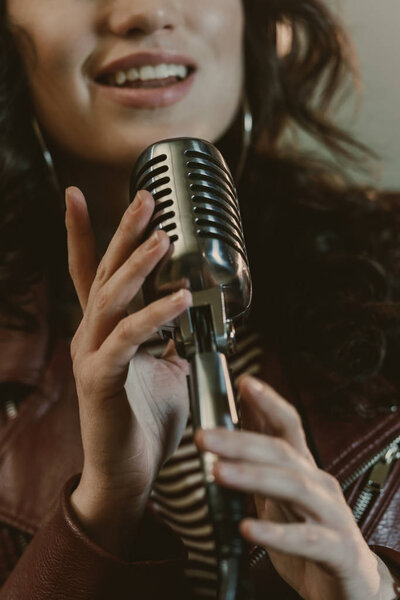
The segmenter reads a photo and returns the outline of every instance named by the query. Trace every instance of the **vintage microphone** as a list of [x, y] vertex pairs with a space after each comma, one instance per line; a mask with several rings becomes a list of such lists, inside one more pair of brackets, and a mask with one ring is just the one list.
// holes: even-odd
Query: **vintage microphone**
[[[147, 280], [143, 290], [146, 303], [185, 287], [192, 291], [194, 305], [180, 317], [163, 328], [163, 335], [174, 339], [179, 354], [188, 360], [190, 367], [188, 379], [193, 427], [207, 429], [217, 427], [236, 428], [239, 424], [236, 402], [226, 356], [235, 348], [235, 326], [244, 320], [251, 303], [251, 281], [235, 185], [228, 167], [219, 151], [207, 141], [191, 138], [177, 138], [158, 142], [146, 149], [138, 159], [131, 176], [130, 197], [133, 198], [138, 190], [145, 189], [152, 193], [156, 203], [154, 213], [146, 235], [159, 228], [167, 232], [172, 243], [169, 251]], [[219, 600], [251, 600], [252, 596], [245, 544], [238, 530], [238, 524], [244, 516], [244, 494], [216, 485], [212, 471], [216, 456], [208, 452], [201, 452], [201, 458], [210, 516], [213, 525], [219, 568]]]

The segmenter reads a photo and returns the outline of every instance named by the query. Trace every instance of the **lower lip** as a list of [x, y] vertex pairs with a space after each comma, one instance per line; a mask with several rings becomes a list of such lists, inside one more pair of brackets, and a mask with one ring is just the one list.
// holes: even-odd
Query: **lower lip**
[[174, 84], [165, 87], [153, 88], [121, 88], [103, 85], [95, 83], [98, 90], [104, 95], [110, 99], [125, 106], [136, 108], [151, 108], [166, 107], [175, 104], [184, 98], [189, 92], [194, 82], [195, 76], [195, 71], [184, 80]]

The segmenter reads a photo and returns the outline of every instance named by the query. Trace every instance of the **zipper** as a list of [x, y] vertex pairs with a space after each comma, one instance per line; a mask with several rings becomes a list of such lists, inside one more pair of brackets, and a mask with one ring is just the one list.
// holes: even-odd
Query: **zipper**
[[358, 524], [362, 518], [374, 499], [376, 499], [383, 491], [394, 462], [400, 458], [399, 441], [393, 443], [387, 450], [385, 454], [380, 453], [379, 457], [373, 465], [366, 484], [360, 493], [353, 508], [353, 515]]
[[365, 473], [384, 457], [387, 453], [392, 447], [400, 445], [400, 434], [389, 444], [378, 453], [364, 463], [349, 476], [345, 480], [342, 485], [342, 490], [344, 491], [362, 475]]
[[[359, 495], [355, 503], [353, 510], [353, 514], [357, 523], [361, 520], [372, 501], [375, 498], [382, 492], [386, 483], [393, 465], [396, 460], [400, 459], [400, 434], [388, 445], [372, 457], [366, 461], [349, 476], [344, 481], [341, 486], [344, 491], [361, 476], [371, 469], [369, 476], [368, 481]], [[260, 546], [254, 546], [249, 554], [249, 564], [251, 568], [258, 564], [263, 558], [267, 556], [267, 550]]]

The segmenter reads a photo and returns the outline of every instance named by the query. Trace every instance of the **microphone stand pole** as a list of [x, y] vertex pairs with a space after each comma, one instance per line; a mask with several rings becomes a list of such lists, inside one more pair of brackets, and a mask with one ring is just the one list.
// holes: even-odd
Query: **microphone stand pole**
[[[205, 429], [223, 427], [233, 430], [239, 426], [233, 387], [225, 354], [217, 351], [209, 306], [202, 306], [190, 309], [195, 351], [189, 359], [190, 369], [188, 383], [194, 431], [199, 427]], [[247, 552], [245, 543], [237, 528], [245, 515], [245, 495], [216, 484], [213, 475], [213, 466], [217, 459], [215, 455], [209, 452], [201, 452], [200, 456], [204, 475], [210, 517], [213, 525], [218, 562], [218, 600], [252, 600], [253, 596], [251, 586]]]

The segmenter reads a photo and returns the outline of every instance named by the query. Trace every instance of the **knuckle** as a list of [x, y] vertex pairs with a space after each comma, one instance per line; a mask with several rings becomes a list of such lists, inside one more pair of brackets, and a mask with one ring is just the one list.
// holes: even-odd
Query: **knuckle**
[[138, 250], [134, 252], [129, 260], [129, 270], [136, 275], [143, 277], [146, 271], [146, 262], [144, 259], [144, 254], [142, 249], [138, 249]]
[[148, 313], [149, 321], [152, 323], [157, 322], [161, 319], [162, 311], [161, 306], [157, 303], [153, 302], [148, 307]]
[[119, 225], [118, 232], [122, 237], [126, 237], [127, 236], [132, 237], [132, 226], [131, 222], [129, 218], [130, 217], [129, 213], [126, 213], [121, 221]]
[[107, 270], [105, 265], [103, 261], [98, 265], [96, 272], [96, 274], [95, 278], [97, 282], [101, 284], [102, 283], [106, 280], [107, 274]]
[[130, 321], [128, 318], [124, 318], [126, 319], [123, 319], [118, 323], [117, 330], [118, 337], [123, 341], [127, 341], [131, 339], [132, 335], [132, 329]]
[[320, 541], [320, 537], [317, 532], [315, 528], [307, 524], [304, 528], [304, 535], [305, 541], [309, 547], [314, 547], [318, 545]]
[[293, 455], [293, 452], [291, 446], [286, 441], [281, 438], [273, 438], [272, 441], [279, 456], [286, 460], [292, 459]]
[[314, 494], [315, 491], [313, 482], [307, 477], [301, 473], [297, 473], [293, 479], [294, 486], [295, 490], [298, 494], [305, 495]]
[[288, 426], [292, 429], [297, 429], [302, 426], [300, 416], [297, 410], [290, 404], [288, 404], [287, 417], [287, 422]]
[[95, 306], [96, 310], [100, 312], [104, 310], [108, 304], [109, 300], [109, 295], [107, 291], [103, 288], [97, 292], [97, 294], [95, 300]]
[[326, 471], [321, 471], [322, 477], [322, 481], [324, 486], [327, 491], [336, 495], [342, 495], [342, 492], [341, 487], [337, 479], [329, 473], [325, 472]]
[[80, 392], [84, 397], [92, 394], [95, 389], [96, 379], [96, 374], [98, 371], [90, 364], [86, 361], [82, 361], [82, 363], [77, 367], [75, 377], [77, 387]]

